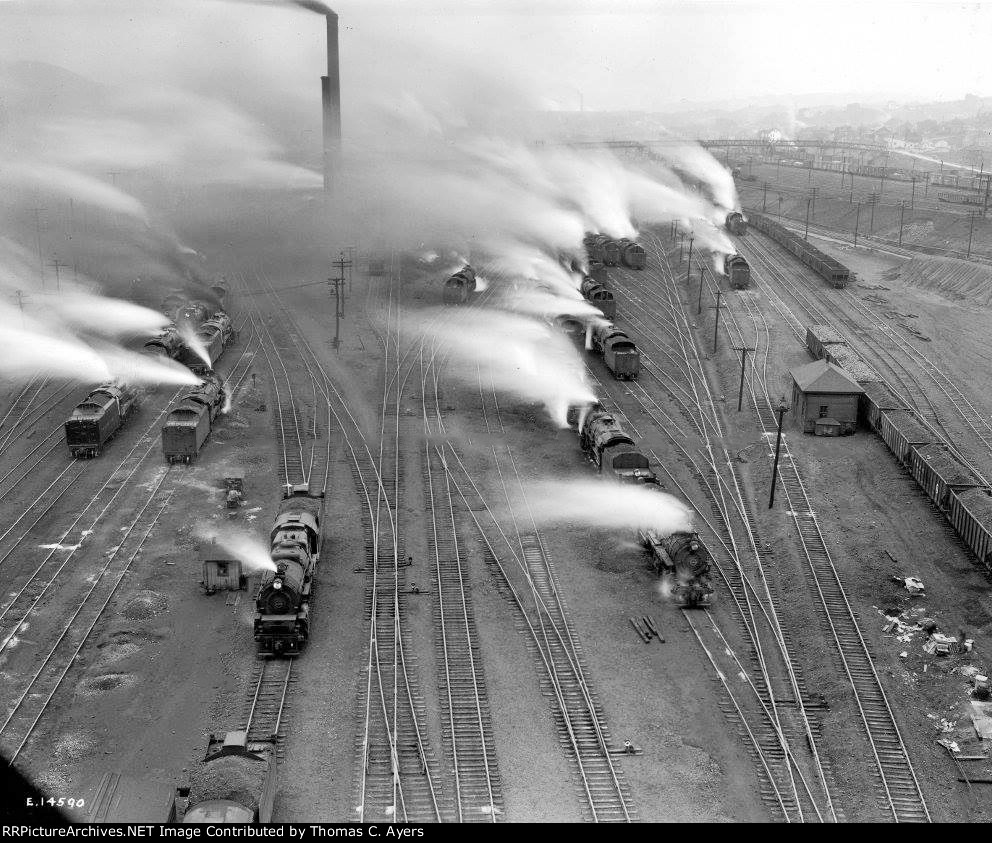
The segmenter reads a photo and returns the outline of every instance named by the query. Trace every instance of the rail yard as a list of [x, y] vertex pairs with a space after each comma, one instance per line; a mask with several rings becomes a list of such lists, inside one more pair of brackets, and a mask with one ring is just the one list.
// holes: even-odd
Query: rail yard
[[[986, 166], [935, 160], [924, 130], [834, 132], [785, 138], [772, 131], [637, 134], [649, 123], [608, 110], [565, 112], [527, 101], [525, 131], [515, 88], [488, 67], [444, 65], [443, 84], [409, 61], [424, 45], [349, 4], [339, 14], [318, 0], [217, 4], [208, 14], [177, 0], [195, 26], [164, 8], [148, 15], [193, 40], [149, 55], [172, 68], [170, 91], [101, 83], [46, 63], [0, 64], [0, 143], [16, 176], [0, 174], [0, 536], [0, 757], [20, 789], [0, 797], [0, 816], [42, 823], [407, 825], [536, 822], [977, 822], [989, 819], [992, 773], [992, 419]], [[189, 58], [197, 36], [238, 10], [230, 44], [303, 44], [240, 112], [226, 98], [219, 59]], [[137, 50], [147, 36], [92, 7], [112, 44]], [[342, 113], [342, 72], [365, 78], [373, 95]], [[350, 43], [393, 45], [381, 67]], [[18, 11], [11, 31], [56, 20]], [[404, 72], [414, 93], [389, 99]], [[288, 94], [305, 77], [310, 100]]]

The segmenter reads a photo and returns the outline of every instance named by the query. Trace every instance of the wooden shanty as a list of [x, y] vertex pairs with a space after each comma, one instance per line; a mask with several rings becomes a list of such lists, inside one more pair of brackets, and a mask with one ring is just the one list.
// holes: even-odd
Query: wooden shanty
[[817, 360], [790, 370], [793, 381], [792, 413], [795, 422], [805, 432], [820, 435], [846, 435], [854, 432], [857, 427], [859, 400], [865, 390], [841, 368], [825, 360]]

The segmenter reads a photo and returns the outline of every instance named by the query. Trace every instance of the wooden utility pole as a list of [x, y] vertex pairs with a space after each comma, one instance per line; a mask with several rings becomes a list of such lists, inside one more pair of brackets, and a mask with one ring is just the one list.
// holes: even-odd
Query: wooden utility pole
[[977, 210], [970, 213], [970, 222], [968, 246], [966, 257], [966, 259], [970, 259], [970, 255], [972, 246], [973, 233], [975, 221], [978, 214]]
[[338, 270], [337, 277], [329, 278], [328, 282], [333, 285], [335, 296], [335, 335], [331, 345], [337, 350], [340, 346], [340, 321], [344, 314], [344, 297], [342, 294], [342, 288], [345, 282], [344, 269], [352, 267], [352, 262], [345, 259], [343, 250], [337, 260], [332, 263]]
[[701, 305], [703, 290], [704, 271], [705, 267], [701, 266], [699, 273], [699, 288], [697, 306], [697, 316], [701, 314]]
[[765, 212], [766, 206], [766, 201], [768, 185], [767, 181], [765, 181], [763, 187], [762, 212]]
[[41, 207], [35, 207], [30, 209], [34, 215], [39, 264], [39, 269], [42, 286], [44, 290], [44, 265], [41, 236], [41, 225], [40, 214], [48, 209]]
[[903, 225], [905, 209], [905, 200], [900, 201], [900, 227], [899, 232], [898, 245], [901, 246], [903, 237]]
[[854, 239], [853, 244], [856, 248], [857, 242], [858, 232], [862, 205], [859, 201], [857, 206], [856, 221], [854, 232]]
[[717, 349], [718, 333], [721, 304], [722, 290], [718, 288], [716, 295], [716, 302], [715, 306], [710, 306], [715, 309], [715, 317], [713, 341], [713, 353], [715, 356]]
[[687, 269], [686, 281], [687, 287], [689, 282], [691, 270], [691, 265], [694, 239], [694, 235], [690, 235], [689, 242], [688, 256]]
[[738, 351], [741, 352], [741, 372], [737, 410], [739, 413], [742, 409], [742, 403], [746, 366], [746, 357], [748, 353], [757, 350], [752, 347], [734, 347], [734, 351]]
[[789, 409], [783, 396], [777, 409], [778, 415], [778, 425], [775, 451], [769, 501], [769, 509], [773, 508], [774, 504], [775, 492], [780, 453], [780, 447], [782, 434], [784, 414]]
[[873, 233], [873, 228], [875, 207], [878, 202], [879, 196], [875, 192], [869, 195], [869, 201], [871, 208], [869, 232], [870, 237]]
[[66, 262], [63, 262], [58, 259], [57, 255], [53, 255], [53, 259], [50, 265], [54, 268], [56, 276], [56, 288], [60, 293], [60, 269], [71, 265]]

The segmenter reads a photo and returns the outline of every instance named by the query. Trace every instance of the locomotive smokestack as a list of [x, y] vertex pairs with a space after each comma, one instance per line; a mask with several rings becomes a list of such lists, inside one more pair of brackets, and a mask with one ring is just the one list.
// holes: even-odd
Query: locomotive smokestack
[[324, 183], [325, 191], [330, 189], [333, 176], [339, 164], [341, 141], [341, 116], [338, 35], [338, 15], [329, 9], [326, 14], [327, 34], [327, 75], [321, 77], [322, 89], [324, 161]]

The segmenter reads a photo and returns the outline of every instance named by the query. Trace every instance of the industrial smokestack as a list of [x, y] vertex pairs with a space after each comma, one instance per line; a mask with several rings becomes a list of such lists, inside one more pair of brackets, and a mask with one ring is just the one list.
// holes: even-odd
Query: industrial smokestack
[[325, 191], [330, 189], [333, 177], [340, 163], [341, 143], [341, 114], [338, 36], [338, 15], [329, 9], [326, 14], [327, 32], [327, 75], [321, 77], [323, 113], [324, 175], [324, 183]]

